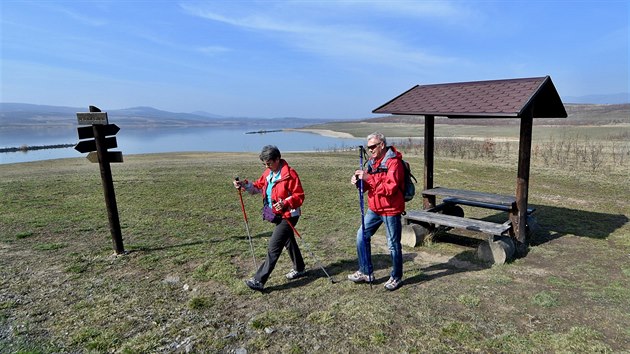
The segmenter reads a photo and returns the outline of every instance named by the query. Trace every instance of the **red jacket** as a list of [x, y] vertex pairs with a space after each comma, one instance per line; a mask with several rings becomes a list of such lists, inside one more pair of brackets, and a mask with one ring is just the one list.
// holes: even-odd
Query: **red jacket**
[[368, 193], [368, 204], [370, 209], [379, 215], [390, 216], [399, 215], [405, 211], [405, 207], [404, 194], [402, 189], [404, 185], [404, 167], [402, 163], [402, 154], [396, 150], [393, 146], [390, 146], [384, 156], [375, 162], [372, 158], [368, 162], [368, 173], [364, 175], [364, 188]]
[[[301, 206], [305, 197], [301, 182], [296, 171], [290, 167], [284, 159], [281, 159], [280, 177], [278, 181], [273, 185], [272, 189], [271, 198], [275, 203], [282, 199], [285, 205], [282, 211], [273, 210], [274, 213], [279, 214], [286, 218], [293, 216], [301, 215]], [[259, 179], [251, 183], [246, 183], [245, 187], [247, 191], [253, 194], [262, 193], [264, 203], [267, 204], [267, 197], [266, 193], [268, 182], [268, 177], [271, 171], [268, 167]]]

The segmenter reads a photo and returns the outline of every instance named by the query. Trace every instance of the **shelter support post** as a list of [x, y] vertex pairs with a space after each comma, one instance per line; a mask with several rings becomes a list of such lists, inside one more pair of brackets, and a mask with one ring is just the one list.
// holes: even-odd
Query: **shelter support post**
[[[433, 189], [434, 162], [434, 116], [430, 115], [425, 116], [424, 133], [424, 190]], [[427, 209], [435, 207], [436, 203], [436, 199], [435, 195], [423, 195], [423, 208]]]
[[533, 116], [533, 105], [526, 110], [521, 118], [520, 127], [519, 153], [517, 179], [516, 192], [516, 209], [511, 213], [510, 218], [512, 222], [514, 234], [518, 243], [517, 248], [522, 252], [527, 244], [527, 218], [528, 196], [529, 175], [530, 171], [532, 134]]

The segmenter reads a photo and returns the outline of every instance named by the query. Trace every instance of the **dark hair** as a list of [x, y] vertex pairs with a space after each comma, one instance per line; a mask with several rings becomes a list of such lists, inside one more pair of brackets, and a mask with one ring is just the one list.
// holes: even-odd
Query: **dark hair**
[[272, 145], [267, 145], [262, 148], [261, 154], [260, 152], [259, 156], [260, 160], [264, 162], [272, 160], [276, 160], [281, 158], [281, 154], [279, 150], [276, 146]]

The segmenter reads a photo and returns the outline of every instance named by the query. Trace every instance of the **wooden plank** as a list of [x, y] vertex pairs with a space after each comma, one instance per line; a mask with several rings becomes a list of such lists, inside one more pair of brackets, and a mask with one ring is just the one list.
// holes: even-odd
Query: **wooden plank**
[[[442, 202], [450, 204], [462, 205], [466, 205], [476, 207], [490, 209], [499, 210], [508, 212], [512, 210], [510, 206], [503, 205], [490, 203], [467, 200], [452, 197], [449, 197], [442, 199]], [[534, 212], [536, 208], [528, 208], [527, 211], [529, 215]]]
[[479, 220], [460, 217], [424, 211], [407, 211], [405, 217], [409, 220], [424, 222], [432, 224], [452, 227], [462, 229], [486, 233], [494, 235], [504, 235], [507, 230], [509, 230], [511, 226], [508, 224], [500, 224]]
[[443, 196], [460, 198], [460, 199], [480, 202], [510, 206], [513, 206], [516, 201], [516, 197], [496, 194], [464, 190], [451, 189], [447, 188], [438, 187], [430, 189], [427, 189], [422, 192], [423, 195]]

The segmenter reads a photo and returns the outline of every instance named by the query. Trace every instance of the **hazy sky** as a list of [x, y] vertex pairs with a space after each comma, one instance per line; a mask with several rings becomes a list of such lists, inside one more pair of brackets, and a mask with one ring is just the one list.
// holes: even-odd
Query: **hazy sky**
[[89, 1], [2, 0], [0, 5], [1, 25], [1, 101], [80, 107], [95, 105], [104, 110], [144, 106], [176, 112], [204, 111], [225, 116], [330, 118], [356, 118], [373, 117], [372, 110], [417, 84], [426, 84], [542, 76], [550, 75], [561, 97], [624, 93], [629, 91], [629, 1], [562, 1], [558, 0], [494, 1], [335, 1], [331, 0], [289, 1]]

